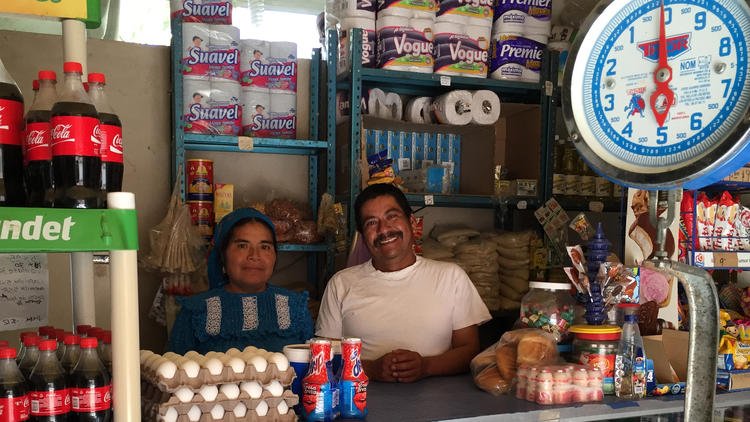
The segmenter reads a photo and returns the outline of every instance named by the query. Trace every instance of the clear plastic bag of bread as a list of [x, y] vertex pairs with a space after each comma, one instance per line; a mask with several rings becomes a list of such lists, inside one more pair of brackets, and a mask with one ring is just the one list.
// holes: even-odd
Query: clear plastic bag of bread
[[560, 360], [555, 340], [552, 334], [536, 328], [527, 328], [505, 332], [500, 340], [477, 355], [470, 363], [470, 369], [475, 383], [477, 387], [496, 396], [509, 393], [514, 385], [517, 366], [523, 365], [543, 365], [556, 363]]

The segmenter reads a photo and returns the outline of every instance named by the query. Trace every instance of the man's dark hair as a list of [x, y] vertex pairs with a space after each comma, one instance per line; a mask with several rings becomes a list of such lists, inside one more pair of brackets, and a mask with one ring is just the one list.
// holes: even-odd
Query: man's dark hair
[[399, 189], [391, 184], [382, 183], [369, 186], [360, 193], [357, 197], [354, 204], [355, 216], [355, 221], [357, 229], [361, 234], [363, 231], [363, 224], [361, 210], [364, 203], [372, 199], [382, 196], [390, 196], [394, 198], [404, 214], [408, 219], [412, 214], [412, 210], [404, 193]]

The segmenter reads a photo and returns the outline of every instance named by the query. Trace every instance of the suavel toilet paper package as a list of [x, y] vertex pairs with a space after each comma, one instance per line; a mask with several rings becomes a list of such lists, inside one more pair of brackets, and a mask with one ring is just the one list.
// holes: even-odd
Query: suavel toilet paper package
[[183, 77], [183, 128], [185, 132], [194, 133], [221, 135], [239, 135], [242, 119], [242, 107], [240, 103], [240, 86], [238, 82], [219, 79], [210, 80], [188, 77]]
[[240, 66], [239, 33], [238, 28], [226, 25], [209, 25], [201, 23], [182, 23], [183, 35], [182, 74], [187, 76], [218, 78], [234, 81], [239, 81]]
[[232, 2], [228, 0], [171, 0], [170, 3], [172, 17], [181, 16], [183, 22], [193, 22], [232, 25]]

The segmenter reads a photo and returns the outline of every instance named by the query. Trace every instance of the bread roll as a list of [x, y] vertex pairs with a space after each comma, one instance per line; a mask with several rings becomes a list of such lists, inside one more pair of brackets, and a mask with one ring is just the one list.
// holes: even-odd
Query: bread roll
[[548, 363], [552, 363], [557, 360], [558, 356], [557, 347], [553, 339], [546, 336], [540, 332], [536, 333], [532, 331], [523, 336], [518, 343], [516, 365], [526, 364], [531, 365], [536, 365]]
[[497, 367], [503, 379], [509, 383], [512, 383], [516, 373], [516, 362], [517, 358], [516, 343], [513, 342], [509, 343], [504, 343], [497, 347], [496, 354]]
[[496, 396], [503, 394], [507, 394], [510, 390], [510, 383], [503, 379], [496, 366], [491, 366], [486, 368], [481, 372], [475, 376], [474, 380], [476, 385], [483, 390], [488, 392]]

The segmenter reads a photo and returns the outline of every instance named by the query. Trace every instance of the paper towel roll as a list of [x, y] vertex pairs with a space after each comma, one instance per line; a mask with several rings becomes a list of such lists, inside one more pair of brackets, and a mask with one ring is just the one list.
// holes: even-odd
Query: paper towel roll
[[293, 61], [297, 59], [297, 44], [293, 42], [279, 41], [271, 41], [270, 44], [270, 57], [275, 59], [279, 59], [282, 61]]
[[463, 90], [454, 90], [436, 98], [432, 104], [432, 108], [438, 121], [444, 124], [465, 125], [471, 122], [472, 118], [471, 107], [473, 98], [471, 92]]
[[347, 18], [354, 17], [368, 18], [374, 20], [376, 16], [376, 0], [337, 0], [336, 3], [338, 3], [336, 8], [338, 13], [337, 17], [343, 20]]
[[500, 100], [496, 93], [488, 90], [477, 90], [472, 93], [472, 102], [471, 109], [472, 123], [482, 125], [490, 125], [495, 123], [499, 118], [501, 110], [501, 105]]
[[267, 115], [270, 109], [270, 92], [267, 90], [251, 90], [243, 89], [241, 96], [241, 101], [243, 106], [242, 123], [243, 127], [251, 125], [254, 115]]
[[380, 117], [392, 120], [401, 120], [403, 116], [403, 102], [402, 97], [398, 94], [393, 92], [389, 92], [385, 94], [385, 99], [383, 105], [380, 109], [379, 117]]
[[296, 93], [282, 90], [271, 89], [270, 92], [270, 113], [287, 114], [296, 114]]
[[240, 28], [229, 25], [210, 25], [210, 33], [209, 50], [225, 50], [229, 48], [238, 48], [240, 40]]
[[432, 122], [430, 110], [432, 99], [431, 97], [416, 97], [408, 100], [404, 113], [404, 120], [415, 123], [430, 123]]
[[409, 24], [412, 28], [421, 33], [425, 35], [423, 36], [429, 41], [433, 41], [433, 34], [434, 18], [413, 18], [409, 20]]

